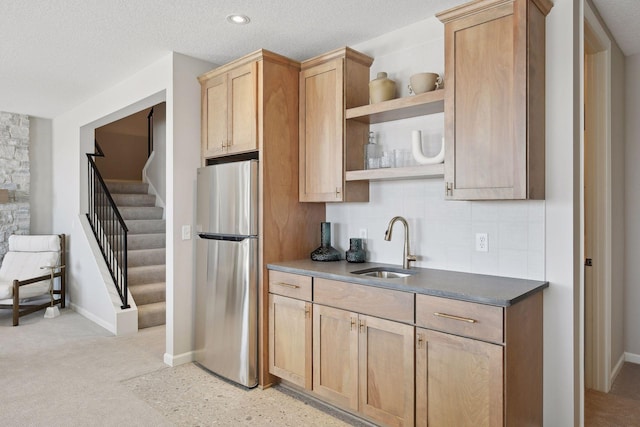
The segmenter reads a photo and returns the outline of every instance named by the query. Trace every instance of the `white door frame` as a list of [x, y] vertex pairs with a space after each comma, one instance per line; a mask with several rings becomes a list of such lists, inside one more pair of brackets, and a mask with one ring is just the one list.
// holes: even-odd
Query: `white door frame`
[[[612, 383], [611, 350], [611, 247], [612, 226], [611, 129], [611, 41], [588, 2], [584, 2], [585, 83], [585, 129], [582, 136], [583, 158], [583, 167], [581, 177], [583, 192], [581, 209], [585, 233], [590, 233], [592, 243], [591, 253], [584, 255], [593, 259], [593, 266], [584, 268], [592, 270], [584, 275], [582, 281], [584, 292], [584, 315], [585, 353], [585, 387], [608, 393]], [[585, 197], [592, 196], [589, 221], [585, 223]], [[593, 187], [590, 194], [584, 194], [587, 172]], [[588, 156], [584, 151], [587, 138], [591, 149]], [[583, 232], [581, 239], [582, 248], [585, 248], [585, 236]], [[593, 285], [587, 289], [589, 277]]]

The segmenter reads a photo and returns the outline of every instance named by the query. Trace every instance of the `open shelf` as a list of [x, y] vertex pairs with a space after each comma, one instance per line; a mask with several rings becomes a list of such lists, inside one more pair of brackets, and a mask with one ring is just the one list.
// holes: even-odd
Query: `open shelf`
[[439, 113], [444, 112], [444, 97], [445, 89], [433, 91], [401, 98], [394, 99], [378, 103], [352, 108], [346, 110], [346, 119], [352, 119], [366, 123], [373, 124]]
[[395, 168], [383, 168], [363, 170], [346, 171], [346, 181], [371, 180], [395, 180], [404, 179], [427, 178], [440, 178], [444, 176], [444, 163], [439, 164], [414, 166]]

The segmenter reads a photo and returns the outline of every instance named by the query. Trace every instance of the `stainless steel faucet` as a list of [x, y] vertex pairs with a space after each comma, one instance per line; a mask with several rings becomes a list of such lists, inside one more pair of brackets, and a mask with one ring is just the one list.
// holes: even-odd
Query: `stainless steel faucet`
[[393, 226], [396, 221], [400, 221], [404, 226], [404, 241], [403, 264], [403, 269], [410, 269], [410, 262], [417, 261], [417, 257], [410, 254], [409, 243], [409, 227], [406, 219], [400, 216], [394, 216], [390, 221], [386, 231], [385, 232], [385, 240], [390, 241], [392, 237], [392, 230]]

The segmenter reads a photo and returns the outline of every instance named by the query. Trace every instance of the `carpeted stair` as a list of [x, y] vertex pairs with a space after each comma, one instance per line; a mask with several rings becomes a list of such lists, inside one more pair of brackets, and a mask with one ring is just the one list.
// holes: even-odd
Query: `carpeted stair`
[[155, 195], [148, 194], [148, 184], [141, 182], [111, 181], [106, 180], [107, 185], [117, 206], [129, 230], [127, 245], [128, 249], [128, 285], [138, 310], [138, 329], [165, 324], [166, 310], [165, 293], [166, 289], [165, 276], [165, 220], [163, 220], [163, 208], [155, 206]]

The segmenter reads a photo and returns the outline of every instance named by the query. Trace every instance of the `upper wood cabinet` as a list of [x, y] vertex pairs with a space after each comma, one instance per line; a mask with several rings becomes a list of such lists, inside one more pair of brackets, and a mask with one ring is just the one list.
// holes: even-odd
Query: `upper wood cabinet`
[[545, 18], [553, 5], [549, 0], [477, 0], [436, 15], [445, 25], [445, 67], [446, 85], [445, 108], [445, 189], [447, 198], [466, 200], [497, 199], [543, 199], [545, 194]]
[[300, 115], [299, 127], [300, 165], [299, 200], [303, 202], [327, 202], [368, 201], [369, 190], [367, 181], [345, 181], [346, 171], [363, 169], [364, 159], [363, 147], [367, 138], [369, 125], [360, 121], [345, 121], [345, 109], [364, 105], [368, 103], [369, 68], [373, 59], [349, 48], [342, 48], [301, 63], [299, 100]]
[[258, 148], [257, 131], [257, 61], [236, 65], [231, 64], [206, 74], [200, 78], [202, 89], [202, 157], [206, 158], [255, 150]]

